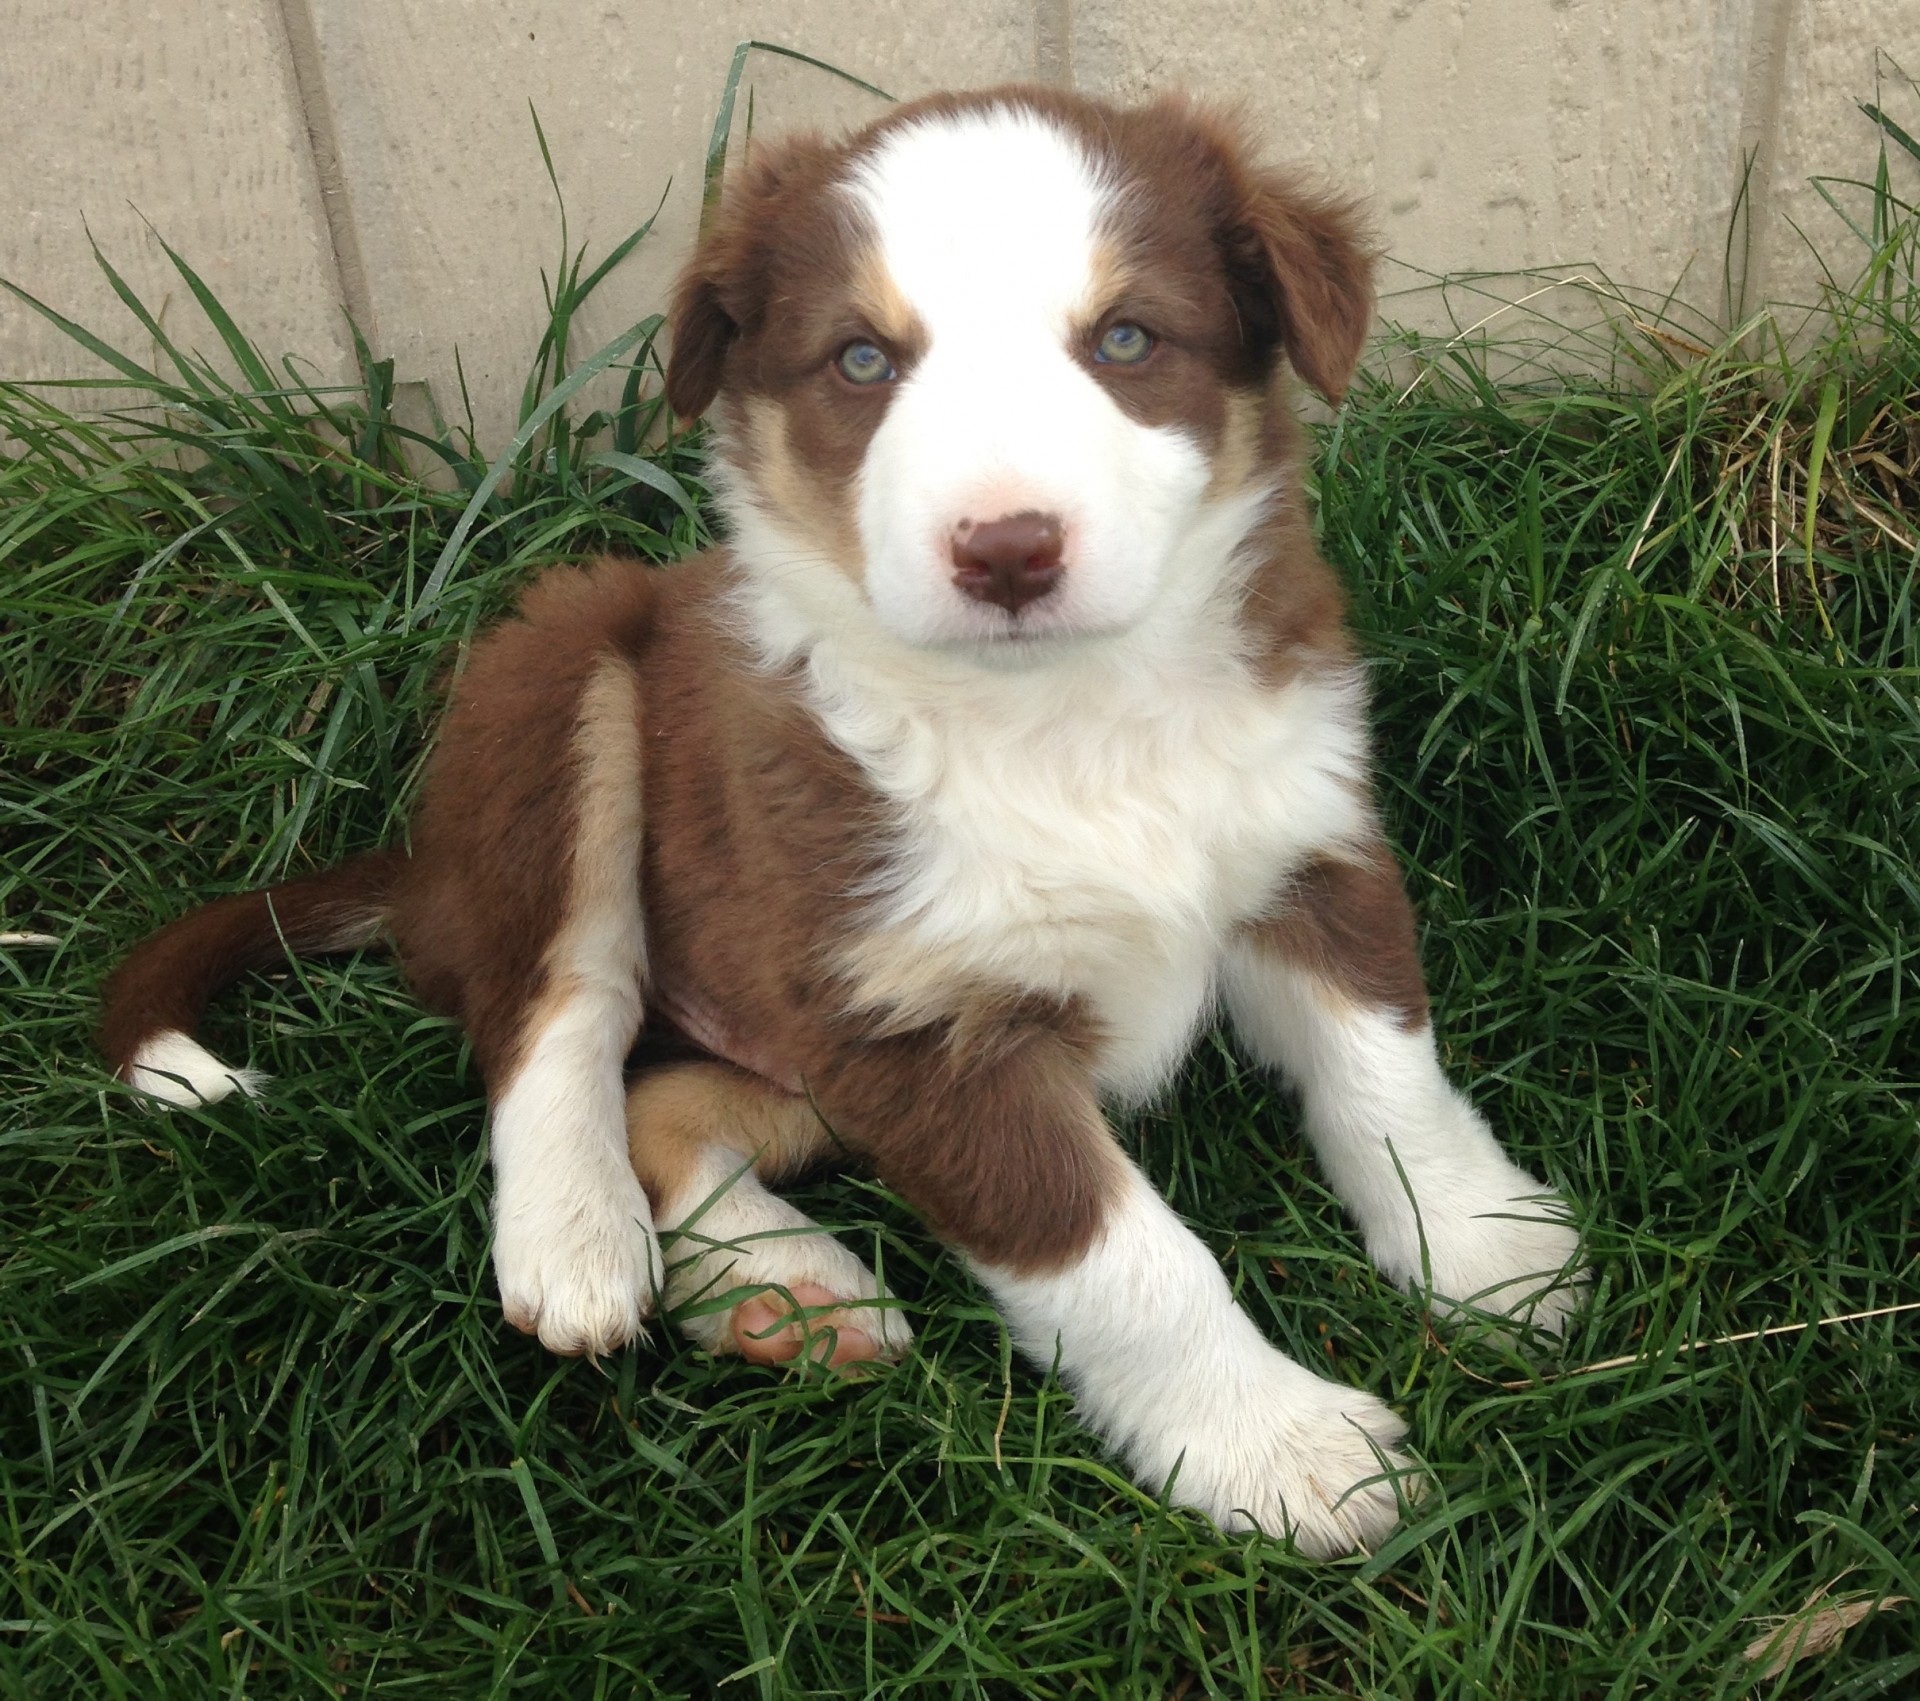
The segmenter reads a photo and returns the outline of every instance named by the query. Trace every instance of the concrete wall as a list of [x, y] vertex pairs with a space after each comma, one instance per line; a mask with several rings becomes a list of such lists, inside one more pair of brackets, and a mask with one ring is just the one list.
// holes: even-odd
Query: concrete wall
[[[503, 443], [544, 314], [539, 273], [559, 261], [558, 219], [528, 112], [537, 107], [567, 199], [570, 239], [602, 253], [667, 198], [654, 233], [605, 285], [579, 330], [587, 350], [659, 304], [697, 224], [701, 160], [733, 46], [746, 37], [782, 41], [907, 97], [935, 87], [1034, 76], [1125, 99], [1179, 84], [1246, 104], [1279, 157], [1307, 162], [1369, 196], [1402, 285], [1425, 273], [1592, 267], [1653, 291], [1676, 283], [1706, 315], [1722, 316], [1725, 245], [1747, 157], [1757, 157], [1736, 270], [1750, 298], [1814, 296], [1820, 265], [1795, 225], [1844, 273], [1856, 256], [1807, 178], [1868, 172], [1877, 137], [1854, 103], [1875, 97], [1878, 48], [1920, 70], [1920, 0], [1184, 0], [813, 0], [597, 4], [566, 0], [96, 0], [87, 8], [0, 1], [0, 274], [138, 354], [149, 347], [92, 262], [86, 229], [184, 344], [210, 350], [215, 340], [161, 254], [155, 230], [186, 256], [269, 355], [294, 354], [323, 381], [351, 376], [344, 305], [376, 349], [458, 416], [457, 348], [486, 446]], [[756, 55], [749, 72], [756, 127], [851, 124], [878, 109], [873, 97], [792, 62]], [[54, 378], [95, 370], [59, 333], [9, 297], [0, 302], [0, 377]], [[1429, 291], [1392, 297], [1390, 314], [1432, 328], [1446, 308]]]

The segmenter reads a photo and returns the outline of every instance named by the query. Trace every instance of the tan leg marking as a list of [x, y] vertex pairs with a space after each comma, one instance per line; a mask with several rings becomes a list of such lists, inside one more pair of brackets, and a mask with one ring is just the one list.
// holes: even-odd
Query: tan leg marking
[[723, 1063], [689, 1062], [647, 1072], [629, 1088], [626, 1113], [630, 1156], [636, 1173], [660, 1209], [676, 1203], [701, 1153], [714, 1145], [754, 1160], [754, 1173], [769, 1183], [786, 1177], [834, 1150], [830, 1135], [811, 1104]]
[[[831, 1366], [898, 1356], [911, 1337], [898, 1313], [859, 1303], [879, 1295], [874, 1278], [855, 1257], [761, 1184], [794, 1172], [833, 1148], [827, 1131], [811, 1104], [724, 1063], [688, 1063], [648, 1073], [628, 1093], [629, 1152], [665, 1234], [685, 1227], [681, 1240], [668, 1245], [668, 1304], [688, 1305], [741, 1286], [760, 1288], [722, 1314], [687, 1315], [682, 1327], [708, 1351], [737, 1353], [754, 1363], [782, 1363], [804, 1355]], [[739, 1175], [743, 1159], [753, 1168]]]

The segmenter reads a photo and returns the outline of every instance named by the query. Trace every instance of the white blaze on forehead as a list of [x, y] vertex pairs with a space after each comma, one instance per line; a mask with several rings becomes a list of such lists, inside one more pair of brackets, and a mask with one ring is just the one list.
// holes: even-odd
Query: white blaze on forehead
[[879, 233], [881, 255], [896, 285], [939, 340], [974, 326], [990, 326], [1001, 336], [1022, 320], [1061, 335], [1088, 306], [1099, 226], [1114, 195], [1078, 141], [1041, 114], [1015, 106], [917, 120], [889, 135], [848, 185]]

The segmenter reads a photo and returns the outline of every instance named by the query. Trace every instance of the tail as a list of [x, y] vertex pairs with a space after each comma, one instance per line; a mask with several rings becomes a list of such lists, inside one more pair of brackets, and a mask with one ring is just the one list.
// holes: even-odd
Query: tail
[[213, 994], [243, 973], [280, 966], [295, 956], [352, 950], [374, 942], [387, 918], [392, 894], [408, 861], [405, 851], [385, 850], [356, 855], [329, 869], [255, 892], [221, 898], [179, 918], [140, 943], [106, 982], [99, 1041], [116, 1076], [157, 1099], [180, 1107], [215, 1102], [238, 1090], [252, 1097], [266, 1078], [258, 1071], [230, 1068], [193, 1040], [196, 1023]]

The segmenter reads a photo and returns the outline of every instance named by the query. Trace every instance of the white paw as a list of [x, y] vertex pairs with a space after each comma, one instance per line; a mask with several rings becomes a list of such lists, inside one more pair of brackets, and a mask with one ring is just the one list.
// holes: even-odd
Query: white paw
[[602, 1183], [561, 1190], [549, 1185], [502, 1186], [496, 1202], [494, 1261], [503, 1310], [509, 1322], [557, 1354], [599, 1356], [645, 1336], [644, 1321], [651, 1313], [662, 1279], [660, 1254], [645, 1193], [629, 1171], [622, 1170]]
[[898, 1306], [863, 1262], [789, 1203], [766, 1190], [749, 1172], [734, 1179], [665, 1238], [666, 1299], [684, 1332], [705, 1350], [718, 1354], [743, 1350], [735, 1329], [736, 1312], [760, 1290], [798, 1296], [802, 1289], [817, 1289], [845, 1303], [810, 1319], [811, 1330], [859, 1331], [867, 1336], [881, 1359], [899, 1359], [911, 1346], [912, 1332]]
[[[1566, 1219], [1570, 1208], [1560, 1196], [1535, 1183], [1535, 1192], [1490, 1202], [1485, 1213], [1466, 1224], [1449, 1226], [1436, 1242], [1432, 1225], [1427, 1226], [1433, 1297], [1444, 1313], [1458, 1306], [1511, 1319], [1557, 1336], [1584, 1302], [1590, 1277], [1579, 1260], [1580, 1236]], [[1422, 1278], [1416, 1269], [1408, 1285], [1417, 1287]]]
[[1052, 1273], [1023, 1273], [975, 1263], [1025, 1352], [1039, 1365], [1057, 1364], [1084, 1422], [1126, 1458], [1139, 1481], [1231, 1531], [1254, 1525], [1277, 1537], [1290, 1532], [1302, 1553], [1324, 1558], [1375, 1545], [1397, 1524], [1401, 1502], [1412, 1490], [1402, 1420], [1374, 1396], [1322, 1380], [1272, 1347], [1235, 1303], [1218, 1262], [1131, 1165], [1099, 1235], [1078, 1261]]
[[1579, 1261], [1580, 1241], [1565, 1200], [1494, 1150], [1463, 1163], [1451, 1174], [1417, 1188], [1417, 1217], [1410, 1211], [1386, 1233], [1369, 1236], [1368, 1252], [1382, 1272], [1408, 1291], [1429, 1293], [1443, 1315], [1460, 1308], [1507, 1317], [1557, 1335], [1584, 1299], [1587, 1277]]
[[1410, 1460], [1399, 1449], [1407, 1426], [1385, 1403], [1370, 1394], [1324, 1381], [1272, 1348], [1231, 1387], [1170, 1402], [1184, 1420], [1132, 1435], [1122, 1445], [1143, 1481], [1158, 1491], [1172, 1477], [1171, 1501], [1201, 1511], [1225, 1532], [1256, 1526], [1276, 1538], [1290, 1534], [1300, 1552], [1325, 1559], [1376, 1547], [1399, 1521], [1401, 1503], [1418, 1491]]

